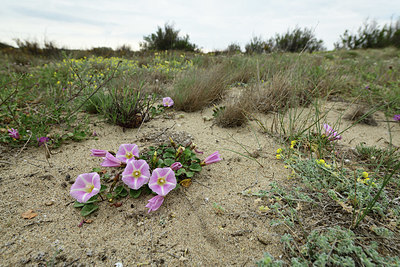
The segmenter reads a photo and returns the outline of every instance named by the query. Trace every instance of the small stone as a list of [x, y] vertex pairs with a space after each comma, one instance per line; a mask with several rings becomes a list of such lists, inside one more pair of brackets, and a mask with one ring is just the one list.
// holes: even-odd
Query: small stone
[[89, 249], [89, 250], [86, 251], [86, 255], [89, 257], [91, 257], [93, 255], [93, 251]]
[[70, 181], [71, 177], [70, 174], [67, 174], [65, 178], [65, 181]]
[[61, 182], [61, 187], [66, 188], [67, 186], [67, 185], [64, 181], [62, 184]]
[[188, 259], [188, 258], [181, 256], [179, 259], [179, 261], [184, 262], [182, 261], [187, 261]]
[[52, 200], [47, 202], [44, 204], [47, 206], [52, 206], [54, 203], [54, 201]]
[[344, 161], [347, 165], [348, 164], [351, 162], [349, 159], [345, 159]]

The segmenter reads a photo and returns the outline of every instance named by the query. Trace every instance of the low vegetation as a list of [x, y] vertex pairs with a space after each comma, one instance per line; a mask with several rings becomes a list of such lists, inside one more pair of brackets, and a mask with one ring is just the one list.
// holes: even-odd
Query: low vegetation
[[[46, 144], [50, 149], [68, 141], [80, 141], [94, 136], [88, 117], [101, 116], [111, 123], [127, 128], [140, 127], [166, 109], [188, 112], [200, 111], [206, 108], [213, 108], [213, 120], [218, 127], [239, 127], [253, 120], [260, 126], [259, 130], [280, 142], [282, 146], [276, 153], [276, 157], [291, 173], [287, 186], [272, 183], [269, 188], [258, 192], [244, 191], [243, 196], [261, 199], [260, 213], [276, 218], [269, 223], [282, 232], [283, 257], [278, 259], [268, 253], [258, 262], [259, 266], [303, 265], [382, 266], [396, 266], [400, 264], [400, 249], [398, 241], [400, 237], [399, 180], [400, 156], [399, 149], [390, 142], [385, 149], [359, 144], [351, 152], [339, 145], [339, 140], [346, 137], [347, 128], [339, 132], [335, 129], [339, 121], [334, 125], [323, 125], [328, 113], [321, 110], [321, 103], [328, 100], [355, 103], [359, 108], [347, 111], [350, 115], [342, 117], [351, 121], [351, 127], [359, 123], [374, 125], [372, 114], [379, 109], [385, 113], [387, 124], [397, 127], [400, 110], [400, 51], [394, 48], [359, 50], [350, 51], [345, 49], [376, 47], [355, 45], [353, 41], [368, 35], [395, 38], [398, 27], [390, 25], [378, 31], [364, 32], [358, 37], [343, 36], [341, 51], [322, 51], [322, 42], [315, 38], [311, 30], [298, 28], [264, 42], [261, 37], [256, 37], [245, 47], [246, 53], [242, 53], [238, 44], [232, 43], [223, 55], [198, 53], [188, 37], [180, 38], [177, 30], [167, 24], [155, 33], [146, 37], [142, 52], [132, 52], [127, 45], [116, 50], [101, 48], [73, 52], [56, 48], [52, 42], [42, 47], [34, 43], [17, 41], [19, 49], [1, 45], [0, 88], [0, 142], [3, 146], [21, 148], [25, 146]], [[274, 118], [273, 126], [267, 125], [256, 118], [259, 113], [271, 114]], [[352, 165], [345, 162], [351, 153], [353, 160]]]

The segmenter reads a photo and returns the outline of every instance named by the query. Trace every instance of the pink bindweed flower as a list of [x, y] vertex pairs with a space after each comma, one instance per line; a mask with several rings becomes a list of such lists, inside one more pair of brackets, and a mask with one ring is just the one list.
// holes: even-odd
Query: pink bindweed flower
[[104, 160], [100, 165], [104, 167], [120, 167], [122, 164], [122, 162], [118, 159], [108, 152], [107, 151]]
[[394, 115], [393, 120], [396, 121], [400, 121], [400, 114], [396, 114], [398, 115]]
[[15, 139], [19, 139], [20, 137], [19, 133], [17, 129], [11, 128], [12, 129], [8, 129], [8, 132], [10, 137]]
[[97, 149], [91, 149], [91, 153], [92, 152], [91, 156], [98, 157], [105, 157], [107, 152], [109, 151]]
[[325, 129], [325, 135], [329, 140], [333, 141], [337, 140], [341, 140], [342, 138], [332, 127], [327, 124], [323, 124], [323, 128]]
[[150, 177], [150, 173], [149, 166], [145, 160], [139, 160], [131, 159], [133, 160], [129, 160], [125, 169], [122, 174], [122, 180], [128, 187], [133, 189], [136, 190], [143, 186], [144, 184], [148, 183]]
[[50, 140], [48, 137], [42, 136], [44, 137], [37, 138], [38, 144], [38, 146], [40, 146], [46, 143]]
[[157, 195], [147, 201], [149, 202], [145, 207], [149, 208], [148, 213], [150, 213], [152, 211], [156, 211], [162, 204], [164, 200], [164, 197], [159, 195]]
[[116, 154], [116, 158], [125, 163], [130, 159], [134, 158], [135, 157], [139, 158], [139, 149], [137, 145], [135, 144], [121, 144], [118, 151]]
[[91, 197], [99, 193], [101, 187], [99, 174], [95, 172], [91, 172], [93, 173], [88, 173], [80, 174], [77, 178], [75, 182], [71, 187], [70, 191], [70, 195], [75, 198], [78, 202], [83, 203], [87, 202]]
[[182, 164], [180, 162], [176, 162], [174, 163], [169, 167], [174, 171], [176, 171], [180, 169], [181, 167], [182, 169]]
[[148, 184], [149, 188], [156, 193], [161, 196], [164, 196], [168, 194], [171, 190], [175, 188], [177, 183], [174, 172], [171, 168], [167, 167], [168, 168], [157, 168], [153, 171]]
[[174, 101], [169, 97], [165, 97], [164, 99], [163, 97], [163, 106], [166, 107], [170, 107], [174, 105]]
[[218, 162], [222, 160], [218, 151], [217, 151], [210, 155], [211, 156], [206, 157], [206, 159], [199, 164], [202, 166], [203, 166]]

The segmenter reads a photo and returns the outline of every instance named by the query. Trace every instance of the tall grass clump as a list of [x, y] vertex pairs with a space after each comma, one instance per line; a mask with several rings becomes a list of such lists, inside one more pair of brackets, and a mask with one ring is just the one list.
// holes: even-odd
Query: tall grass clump
[[370, 21], [366, 20], [363, 26], [358, 29], [357, 33], [351, 33], [347, 30], [340, 37], [340, 41], [334, 44], [336, 49], [344, 49], [377, 48], [382, 48], [392, 46], [400, 48], [400, 18], [395, 23], [391, 22], [380, 27], [376, 21]]
[[228, 87], [227, 78], [223, 66], [218, 65], [207, 69], [202, 69], [192, 68], [183, 73], [182, 76], [177, 79], [173, 86], [173, 90], [171, 92], [171, 96], [175, 101], [174, 107], [179, 110], [191, 112], [199, 110], [221, 99]]

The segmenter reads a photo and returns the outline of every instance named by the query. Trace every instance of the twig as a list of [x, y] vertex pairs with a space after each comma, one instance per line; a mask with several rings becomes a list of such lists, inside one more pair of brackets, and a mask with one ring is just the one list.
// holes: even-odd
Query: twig
[[26, 147], [29, 142], [31, 138], [33, 133], [29, 130], [27, 130], [27, 132], [29, 131], [30, 133], [30, 135], [28, 139], [24, 145], [21, 149], [15, 156], [16, 157], [18, 157]]
[[106, 84], [113, 79], [116, 71], [121, 63], [121, 62], [122, 61], [118, 62], [118, 63], [111, 76], [105, 81], [95, 90], [86, 98], [86, 100], [81, 103], [82, 104], [64, 119], [65, 120], [67, 120], [73, 115], [80, 110], [83, 105], [94, 95]]

